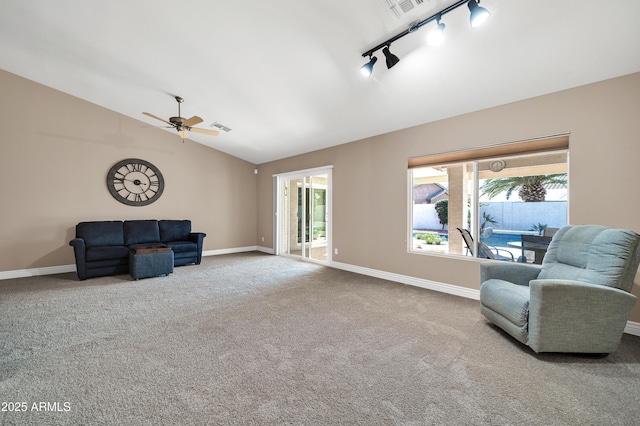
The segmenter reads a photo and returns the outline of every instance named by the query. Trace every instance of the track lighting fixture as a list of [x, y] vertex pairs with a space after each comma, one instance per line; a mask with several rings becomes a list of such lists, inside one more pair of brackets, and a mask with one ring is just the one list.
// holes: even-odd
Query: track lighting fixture
[[387, 46], [383, 48], [383, 54], [385, 55], [387, 68], [390, 69], [400, 61], [398, 57], [390, 52], [389, 47], [390, 46]]
[[444, 41], [444, 34], [445, 24], [441, 23], [439, 18], [437, 18], [437, 27], [430, 32], [427, 36], [427, 43], [431, 46], [435, 47], [441, 45]]
[[430, 45], [435, 46], [441, 44], [444, 40], [444, 32], [445, 26], [441, 21], [442, 16], [467, 3], [470, 13], [470, 22], [471, 28], [476, 28], [485, 22], [490, 15], [488, 10], [479, 6], [480, 0], [459, 0], [448, 7], [433, 15], [421, 21], [414, 23], [406, 30], [402, 32], [371, 49], [363, 53], [361, 57], [369, 57], [369, 62], [360, 68], [364, 76], [369, 77], [373, 71], [373, 66], [378, 59], [372, 54], [381, 48], [386, 58], [387, 68], [390, 68], [399, 62], [399, 58], [389, 51], [389, 46], [397, 40], [407, 35], [416, 31], [425, 25], [432, 21], [437, 21], [437, 27], [427, 36], [427, 41]]
[[470, 23], [471, 27], [475, 29], [481, 25], [489, 18], [490, 14], [487, 9], [483, 8], [478, 5], [479, 1], [473, 0], [469, 0], [468, 5], [470, 12]]
[[373, 68], [373, 67], [377, 61], [377, 57], [373, 56], [369, 56], [370, 61], [366, 64], [361, 67], [360, 70], [362, 74], [366, 77], [368, 77], [372, 74]]

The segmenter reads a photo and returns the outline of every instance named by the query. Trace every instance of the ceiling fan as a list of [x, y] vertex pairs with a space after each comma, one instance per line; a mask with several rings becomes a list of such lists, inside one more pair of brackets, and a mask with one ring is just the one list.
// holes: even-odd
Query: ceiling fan
[[203, 119], [197, 116], [186, 119], [180, 116], [180, 104], [184, 102], [184, 99], [176, 95], [175, 98], [178, 103], [178, 116], [174, 117], [170, 117], [168, 121], [157, 116], [147, 112], [143, 112], [143, 114], [168, 124], [172, 127], [175, 128], [183, 140], [189, 137], [189, 131], [215, 136], [219, 135], [219, 131], [192, 127], [195, 125], [203, 122]]

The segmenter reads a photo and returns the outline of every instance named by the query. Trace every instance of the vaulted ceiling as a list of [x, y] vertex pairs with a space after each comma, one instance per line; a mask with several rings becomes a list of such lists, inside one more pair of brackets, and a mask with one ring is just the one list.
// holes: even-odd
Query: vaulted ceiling
[[0, 68], [153, 125], [163, 124], [141, 113], [146, 111], [166, 119], [177, 114], [176, 95], [183, 97], [182, 117], [202, 116], [204, 129], [216, 122], [233, 129], [216, 137], [192, 133], [190, 139], [257, 164], [344, 143], [461, 114], [640, 71], [640, 1], [625, 0], [606, 2], [591, 0], [482, 0], [481, 5], [493, 14], [483, 27], [470, 29], [468, 8], [464, 5], [444, 16], [447, 42], [435, 49], [424, 41], [435, 22], [393, 43], [390, 50], [401, 59], [393, 69], [387, 69], [382, 52], [377, 52], [378, 61], [370, 78], [363, 78], [358, 69], [366, 62], [361, 54], [454, 2], [450, 0], [427, 0], [398, 18], [389, 9], [390, 0], [246, 0], [241, 2], [224, 0], [3, 0], [0, 16]]

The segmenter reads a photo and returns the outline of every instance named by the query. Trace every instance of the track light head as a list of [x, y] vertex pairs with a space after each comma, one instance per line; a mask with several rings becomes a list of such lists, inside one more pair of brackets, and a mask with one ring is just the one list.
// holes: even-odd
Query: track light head
[[390, 52], [389, 47], [390, 46], [387, 46], [382, 49], [384, 56], [385, 54], [387, 68], [390, 69], [400, 61], [398, 57]]
[[438, 23], [437, 27], [430, 32], [427, 36], [427, 43], [431, 46], [435, 47], [441, 45], [444, 41], [444, 34], [445, 24], [441, 23], [438, 18]]
[[373, 67], [377, 61], [377, 57], [373, 56], [370, 55], [370, 61], [364, 65], [360, 68], [361, 73], [366, 77], [369, 77], [372, 73]]
[[470, 22], [471, 28], [477, 28], [485, 22], [489, 18], [490, 14], [488, 10], [478, 5], [479, 1], [477, 0], [469, 0], [468, 5], [470, 12]]

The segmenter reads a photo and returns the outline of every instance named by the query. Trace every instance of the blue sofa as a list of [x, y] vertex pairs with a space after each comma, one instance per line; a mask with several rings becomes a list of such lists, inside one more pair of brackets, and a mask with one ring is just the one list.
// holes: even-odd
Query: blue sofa
[[129, 253], [131, 249], [142, 247], [170, 247], [174, 253], [174, 266], [178, 266], [201, 263], [203, 244], [205, 233], [191, 232], [191, 220], [129, 220], [127, 221], [103, 221], [81, 222], [76, 225], [76, 238], [68, 242], [74, 249], [78, 279], [83, 280], [94, 277], [124, 274], [129, 273]]

